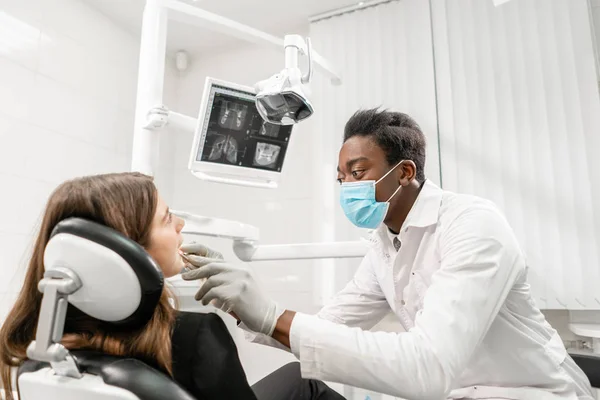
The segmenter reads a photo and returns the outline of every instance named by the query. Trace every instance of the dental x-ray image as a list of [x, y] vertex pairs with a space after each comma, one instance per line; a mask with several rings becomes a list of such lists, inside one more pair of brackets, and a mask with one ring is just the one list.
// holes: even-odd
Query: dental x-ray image
[[260, 135], [275, 138], [277, 138], [279, 134], [280, 125], [271, 124], [265, 121], [263, 121], [260, 129], [259, 132]]
[[264, 121], [258, 112], [252, 97], [238, 96], [234, 93], [224, 93], [216, 90], [207, 109], [205, 133], [196, 153], [196, 160], [220, 164], [277, 172], [281, 172], [291, 134], [292, 127], [275, 125]]
[[201, 159], [216, 162], [228, 164], [237, 164], [244, 156], [246, 149], [240, 149], [238, 142], [233, 136], [212, 132], [208, 132], [206, 146], [204, 147], [203, 154]]
[[278, 157], [281, 151], [281, 147], [277, 145], [262, 142], [258, 142], [256, 148], [254, 156], [253, 165], [258, 166], [275, 169], [277, 164]]
[[248, 106], [237, 102], [222, 100], [216, 106], [220, 108], [218, 123], [223, 128], [235, 130], [241, 130], [246, 120], [246, 116], [248, 111]]

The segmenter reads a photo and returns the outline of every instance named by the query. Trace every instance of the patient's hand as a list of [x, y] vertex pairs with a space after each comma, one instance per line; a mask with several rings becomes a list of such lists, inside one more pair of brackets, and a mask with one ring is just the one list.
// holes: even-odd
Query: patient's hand
[[223, 255], [219, 252], [199, 243], [192, 242], [192, 243], [182, 245], [180, 249], [182, 256], [192, 270], [214, 262], [221, 262], [224, 260]]

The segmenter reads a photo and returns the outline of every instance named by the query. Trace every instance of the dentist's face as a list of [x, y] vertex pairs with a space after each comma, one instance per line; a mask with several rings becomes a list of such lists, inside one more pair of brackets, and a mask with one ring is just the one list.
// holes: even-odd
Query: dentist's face
[[168, 278], [178, 274], [184, 266], [184, 262], [179, 252], [179, 248], [184, 240], [181, 233], [185, 223], [182, 219], [171, 214], [163, 199], [159, 197], [156, 212], [152, 223], [150, 239], [150, 244], [146, 250], [158, 264], [162, 270], [165, 277]]
[[[386, 160], [386, 153], [375, 142], [368, 137], [354, 136], [346, 141], [343, 145], [339, 153], [337, 180], [341, 183], [346, 182], [352, 182], [368, 180], [378, 181], [393, 167], [388, 164]], [[376, 187], [376, 197], [377, 201], [384, 202], [388, 200], [394, 193], [398, 187], [397, 172], [389, 175], [378, 183]]]

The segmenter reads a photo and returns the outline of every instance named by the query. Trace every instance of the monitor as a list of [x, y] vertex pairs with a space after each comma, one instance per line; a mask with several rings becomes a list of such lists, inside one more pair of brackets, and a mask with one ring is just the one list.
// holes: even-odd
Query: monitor
[[200, 179], [216, 182], [259, 187], [276, 188], [283, 168], [293, 126], [274, 125], [263, 120], [255, 105], [256, 92], [253, 88], [208, 77], [206, 80], [196, 129], [189, 162], [189, 170]]

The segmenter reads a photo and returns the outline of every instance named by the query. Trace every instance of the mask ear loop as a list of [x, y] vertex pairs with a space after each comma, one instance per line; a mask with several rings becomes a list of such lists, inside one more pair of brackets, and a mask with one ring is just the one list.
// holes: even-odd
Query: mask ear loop
[[[400, 165], [404, 160], [402, 160], [391, 169], [382, 177], [374, 183], [374, 186], [381, 181], [386, 177]], [[397, 194], [401, 187], [401, 185], [399, 185], [399, 186], [396, 190], [390, 197], [386, 202], [387, 203]]]
[[388, 202], [396, 195], [401, 188], [402, 187], [400, 184], [399, 186], [396, 190], [390, 197], [387, 201]]
[[404, 160], [402, 160], [397, 164], [385, 174], [378, 180], [373, 184], [375, 185], [381, 181], [385, 178], [399, 166]]

